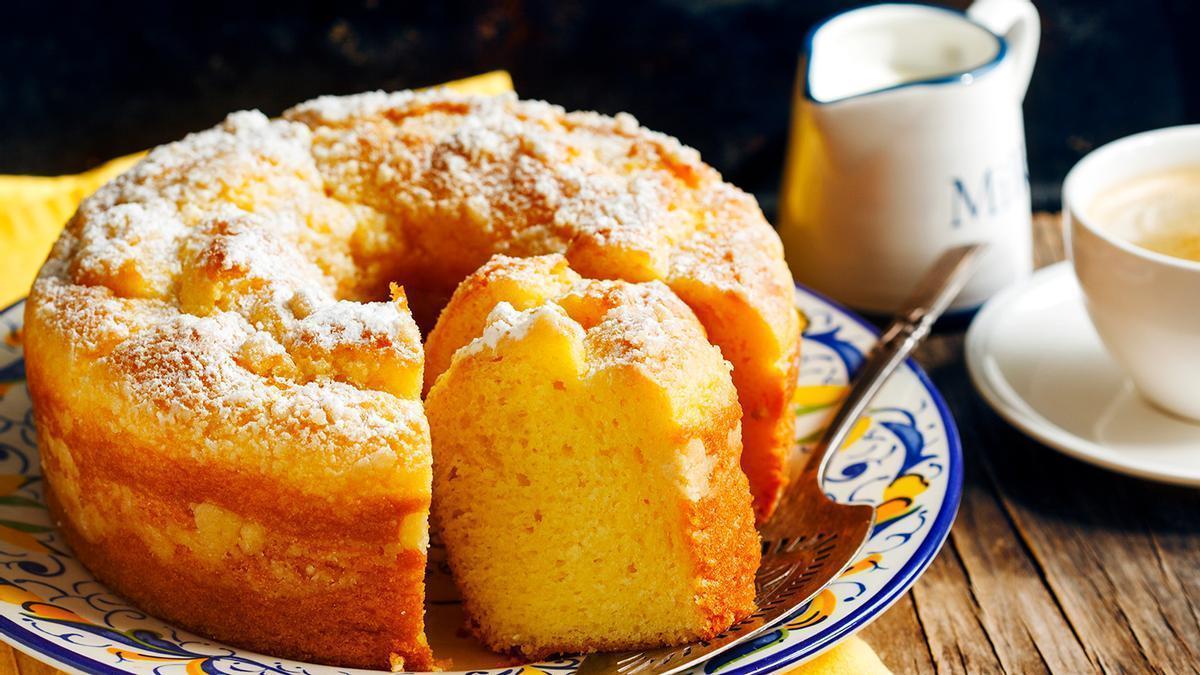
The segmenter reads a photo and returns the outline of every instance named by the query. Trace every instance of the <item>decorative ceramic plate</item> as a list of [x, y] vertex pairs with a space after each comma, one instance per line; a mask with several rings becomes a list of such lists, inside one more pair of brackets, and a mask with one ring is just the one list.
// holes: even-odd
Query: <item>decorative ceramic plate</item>
[[[274, 673], [283, 675], [361, 672], [283, 660], [215, 643], [152, 618], [109, 591], [76, 561], [54, 528], [43, 505], [39, 463], [30, 404], [24, 381], [20, 337], [23, 302], [0, 312], [0, 639], [67, 671], [197, 675], [201, 673]], [[886, 385], [835, 460], [826, 477], [825, 490], [840, 500], [870, 501], [878, 505], [878, 522], [859, 560], [777, 630], [714, 658], [693, 672], [747, 675], [773, 670], [808, 659], [867, 624], [907, 590], [935, 556], [950, 529], [961, 494], [962, 458], [957, 433], [945, 404], [924, 374], [910, 362]], [[797, 305], [808, 318], [797, 399], [798, 451], [815, 439], [876, 334], [867, 324], [845, 310], [808, 291], [797, 290]], [[513, 667], [457, 635], [458, 605], [437, 561], [438, 550], [431, 550], [428, 618], [430, 640], [439, 658], [450, 658], [455, 669], [481, 675], [570, 675], [579, 663], [578, 658]]]

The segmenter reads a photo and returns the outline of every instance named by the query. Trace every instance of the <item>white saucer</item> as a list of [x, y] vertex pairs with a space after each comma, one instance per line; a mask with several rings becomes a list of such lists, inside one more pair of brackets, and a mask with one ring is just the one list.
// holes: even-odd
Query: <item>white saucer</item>
[[970, 376], [981, 395], [1002, 417], [1034, 438], [1080, 460], [1134, 476], [1171, 483], [1200, 486], [1200, 424], [1186, 422], [1146, 403], [1103, 347], [1084, 309], [1082, 295], [1069, 263], [1060, 263], [1036, 272], [1030, 280], [1005, 291], [987, 303], [972, 323], [966, 338], [966, 359]]

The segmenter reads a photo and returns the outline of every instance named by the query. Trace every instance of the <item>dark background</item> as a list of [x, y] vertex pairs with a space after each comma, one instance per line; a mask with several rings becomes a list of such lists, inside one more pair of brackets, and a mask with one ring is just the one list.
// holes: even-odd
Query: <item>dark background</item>
[[[366, 0], [338, 3], [180, 3], [158, 0], [120, 3], [22, 2], [5, 8], [0, 26], [0, 173], [50, 174], [83, 170], [106, 159], [174, 139], [213, 124], [234, 109], [259, 108], [271, 115], [314, 95], [421, 86], [499, 68], [509, 69], [522, 96], [546, 99], [572, 109], [632, 112], [647, 126], [670, 133], [698, 149], [732, 181], [758, 194], [770, 215], [779, 178], [797, 50], [808, 27], [827, 14], [862, 3], [833, 0], [652, 0], [636, 3], [535, 0], [496, 2], [393, 2]], [[1035, 207], [1057, 208], [1059, 183], [1068, 168], [1091, 147], [1134, 131], [1200, 120], [1200, 2], [1189, 0], [1047, 0], [1039, 3], [1043, 24], [1041, 55], [1025, 105]], [[965, 0], [943, 3], [962, 8]]]

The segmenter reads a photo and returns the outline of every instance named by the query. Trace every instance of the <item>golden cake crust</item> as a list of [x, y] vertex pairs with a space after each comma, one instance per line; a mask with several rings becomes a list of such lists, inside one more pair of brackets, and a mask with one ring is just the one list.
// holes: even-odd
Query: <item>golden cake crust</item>
[[[423, 353], [414, 313], [430, 323], [460, 280], [496, 253], [524, 256], [561, 252], [583, 276], [661, 281], [690, 306], [733, 367], [747, 446], [742, 458], [760, 518], [769, 513], [785, 479], [792, 425], [789, 404], [797, 365], [800, 329], [781, 246], [751, 197], [728, 185], [691, 150], [624, 117], [610, 118], [507, 97], [474, 97], [436, 91], [317, 99], [271, 120], [256, 112], [235, 113], [216, 127], [163, 147], [85, 200], [67, 225], [30, 292], [26, 313], [26, 360], [47, 481], [56, 495], [56, 512], [81, 559], [115, 589], [164, 617], [207, 635], [257, 649], [347, 665], [431, 667], [421, 627], [421, 586], [404, 563], [392, 578], [376, 573], [387, 560], [424, 561], [432, 459], [422, 402]], [[329, 646], [321, 636], [357, 629], [342, 612], [308, 613], [305, 626], [287, 632], [300, 593], [303, 607], [345, 607], [349, 597], [390, 597], [394, 603], [365, 606], [378, 634]], [[185, 575], [180, 568], [201, 559], [226, 584], [255, 594], [259, 633], [236, 611], [206, 611], [198, 606], [216, 580]], [[144, 584], [121, 566], [138, 559], [152, 581]], [[329, 589], [331, 574], [350, 586]], [[173, 492], [155, 486], [202, 485]], [[385, 580], [402, 588], [386, 596]], [[388, 287], [402, 281], [409, 296]]]

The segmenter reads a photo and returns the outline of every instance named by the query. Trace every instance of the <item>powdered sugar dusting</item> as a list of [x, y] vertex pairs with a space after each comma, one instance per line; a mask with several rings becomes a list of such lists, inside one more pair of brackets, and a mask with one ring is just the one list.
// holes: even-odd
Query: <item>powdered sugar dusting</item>
[[[580, 339], [587, 370], [594, 374], [606, 369], [632, 367], [659, 379], [687, 377], [679, 365], [698, 355], [701, 360], [721, 363], [728, 373], [730, 367], [717, 348], [709, 344], [702, 327], [690, 309], [665, 285], [657, 281], [638, 283], [619, 281], [580, 279], [568, 290], [540, 305], [521, 311], [502, 300], [488, 315], [482, 334], [455, 352], [454, 361], [486, 352], [502, 353], [506, 342], [522, 342], [536, 324], [546, 321], [562, 334]], [[486, 272], [493, 284], [502, 279], [518, 283], [527, 281], [533, 270], [545, 268], [535, 259], [509, 260], [508, 264], [489, 263]]]
[[[394, 253], [399, 269], [421, 269], [423, 280], [449, 293], [461, 278], [496, 253], [523, 256], [560, 252], [585, 276], [641, 281], [660, 278], [672, 285], [703, 265], [705, 283], [739, 295], [765, 312], [790, 312], [790, 294], [755, 293], [754, 285], [768, 279], [782, 288], [791, 282], [776, 238], [751, 198], [728, 185], [690, 149], [670, 137], [643, 129], [629, 114], [610, 117], [584, 112], [569, 112], [544, 102], [516, 100], [515, 96], [475, 97], [435, 91], [320, 98], [287, 111], [284, 117], [307, 124], [312, 130], [315, 157], [328, 185], [339, 200], [360, 201], [404, 224], [413, 247]], [[726, 242], [742, 230], [755, 230], [764, 243], [742, 247], [735, 261], [725, 257]]]
[[693, 351], [711, 351], [710, 357], [726, 365], [717, 348], [709, 344], [703, 329], [692, 312], [666, 285], [656, 281], [638, 284], [603, 281], [592, 281], [567, 296], [568, 303], [572, 295], [597, 298], [607, 309], [601, 320], [588, 330], [586, 342], [593, 370], [634, 365], [658, 376], [666, 371], [673, 377], [679, 374], [678, 364], [687, 359]]
[[456, 352], [455, 358], [465, 357], [485, 351], [495, 351], [503, 341], [518, 342], [525, 339], [532, 327], [541, 320], [560, 326], [571, 322], [562, 308], [553, 304], [545, 304], [519, 312], [509, 302], [500, 302], [489, 314], [485, 328], [482, 334]]
[[[787, 270], [777, 240], [751, 198], [730, 186], [676, 139], [642, 129], [632, 117], [566, 112], [557, 106], [508, 96], [476, 97], [435, 90], [320, 98], [298, 106], [274, 121], [255, 111], [234, 113], [219, 125], [161, 148], [80, 204], [31, 291], [30, 304], [39, 327], [119, 377], [128, 402], [182, 420], [194, 416], [207, 431], [236, 424], [252, 410], [280, 417], [278, 434], [340, 433], [346, 442], [378, 443], [386, 428], [423, 429], [419, 402], [400, 388], [376, 388], [372, 379], [331, 362], [385, 354], [396, 369], [412, 368], [420, 381], [421, 351], [418, 332], [406, 309], [378, 301], [389, 281], [398, 280], [433, 297], [446, 294], [494, 253], [523, 257], [559, 252], [585, 277], [662, 282], [679, 292], [689, 283], [741, 300], [785, 335], [796, 329]], [[618, 309], [590, 332], [612, 345], [613, 358], [649, 357], [681, 329], [664, 297], [680, 303], [664, 285], [641, 291], [647, 313], [626, 316]], [[512, 318], [497, 314], [495, 324], [513, 332]], [[227, 432], [241, 437], [261, 421]]]
[[[322, 448], [322, 453], [288, 461], [329, 462], [327, 469], [340, 472], [339, 449], [379, 457], [399, 458], [420, 448], [428, 432], [416, 394], [407, 399], [308, 366], [319, 352], [385, 351], [420, 380], [421, 340], [411, 317], [392, 303], [358, 303], [338, 297], [355, 287], [356, 268], [349, 253], [360, 224], [371, 214], [329, 198], [313, 157], [310, 131], [303, 125], [250, 112], [233, 114], [219, 126], [154, 150], [146, 159], [81, 203], [30, 293], [35, 325], [72, 348], [80, 368], [112, 374], [111, 401], [124, 401], [126, 414], [115, 415], [118, 425], [149, 417], [179, 436], [180, 447], [242, 448], [249, 463], [284, 461], [274, 454], [289, 448]], [[192, 445], [181, 443], [189, 432], [197, 434]], [[249, 452], [266, 442], [265, 454]]]
[[306, 316], [296, 324], [291, 334], [291, 339], [302, 340], [324, 349], [332, 350], [341, 346], [395, 346], [416, 359], [419, 353], [419, 341], [416, 326], [410, 314], [404, 312], [392, 302], [361, 303], [348, 301], [338, 301], [323, 306]]

